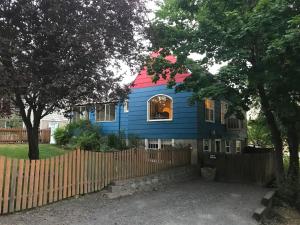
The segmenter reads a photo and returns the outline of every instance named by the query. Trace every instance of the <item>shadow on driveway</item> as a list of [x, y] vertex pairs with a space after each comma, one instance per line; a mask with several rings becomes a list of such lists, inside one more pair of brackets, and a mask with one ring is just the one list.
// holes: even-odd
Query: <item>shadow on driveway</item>
[[200, 180], [195, 180], [168, 186], [165, 190], [141, 193], [119, 199], [111, 200], [101, 197], [101, 193], [90, 194], [80, 198], [62, 201], [51, 205], [24, 212], [22, 212], [11, 215], [0, 217], [0, 225], [106, 225], [195, 225], [248, 225], [257, 224], [252, 218], [252, 213], [260, 204], [260, 200], [267, 191], [266, 189], [260, 187], [248, 185], [207, 182]]

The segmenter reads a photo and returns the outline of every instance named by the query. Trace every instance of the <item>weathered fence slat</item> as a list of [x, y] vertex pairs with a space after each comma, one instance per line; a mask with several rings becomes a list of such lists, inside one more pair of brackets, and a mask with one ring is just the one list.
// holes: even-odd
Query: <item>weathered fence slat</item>
[[[19, 170], [18, 174], [17, 187], [16, 206], [15, 208], [17, 212], [18, 211], [22, 208], [21, 207], [22, 190], [23, 178], [24, 164], [24, 160], [20, 159], [22, 160], [19, 160], [18, 170]], [[1, 180], [0, 182], [0, 188], [1, 186]], [[1, 173], [0, 171], [0, 175], [1, 177]], [[0, 189], [0, 193], [2, 193], [1, 191]], [[0, 202], [1, 204], [1, 200], [0, 198]], [[1, 160], [0, 163], [1, 165]], [[0, 211], [1, 213], [1, 208]]]
[[[27, 135], [27, 130], [22, 128], [0, 128], [0, 143], [26, 143], [28, 142]], [[39, 130], [39, 142], [42, 143], [48, 143], [50, 142], [51, 130], [49, 129], [43, 129]]]
[[[49, 159], [34, 160], [12, 159], [0, 156], [0, 215], [44, 205], [73, 196], [86, 193], [98, 191], [111, 183], [112, 181], [142, 176], [180, 165], [187, 165], [190, 161], [190, 152], [176, 151], [165, 151], [127, 150], [116, 152], [96, 152], [77, 150], [61, 156], [57, 156]], [[178, 163], [169, 163], [173, 161], [174, 156]]]

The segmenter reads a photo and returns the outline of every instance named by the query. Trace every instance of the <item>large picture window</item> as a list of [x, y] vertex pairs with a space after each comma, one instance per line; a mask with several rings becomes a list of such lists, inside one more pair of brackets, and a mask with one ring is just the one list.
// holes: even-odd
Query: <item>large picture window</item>
[[115, 105], [114, 103], [110, 103], [108, 104], [98, 104], [96, 107], [96, 121], [103, 122], [114, 121], [115, 119]]
[[150, 121], [161, 120], [172, 120], [173, 116], [173, 102], [171, 97], [164, 95], [157, 95], [148, 100], [148, 120]]
[[214, 113], [215, 107], [214, 101], [209, 99], [205, 99], [205, 120], [208, 122], [213, 122], [215, 121], [215, 117]]

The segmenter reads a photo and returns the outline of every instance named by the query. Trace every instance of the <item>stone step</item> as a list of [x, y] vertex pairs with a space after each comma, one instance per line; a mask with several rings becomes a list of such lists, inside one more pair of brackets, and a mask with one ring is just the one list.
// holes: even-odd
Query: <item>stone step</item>
[[258, 208], [254, 211], [253, 216], [253, 217], [256, 221], [260, 221], [263, 217], [265, 213], [267, 210], [268, 209], [264, 206]]
[[261, 202], [264, 206], [269, 207], [272, 203], [273, 197], [274, 197], [276, 192], [274, 191], [269, 191], [263, 198]]

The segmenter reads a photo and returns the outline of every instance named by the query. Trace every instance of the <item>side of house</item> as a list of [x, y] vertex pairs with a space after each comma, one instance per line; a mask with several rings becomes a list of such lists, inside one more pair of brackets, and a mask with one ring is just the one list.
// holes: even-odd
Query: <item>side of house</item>
[[[247, 144], [247, 133], [245, 121], [241, 121], [233, 117], [225, 118], [228, 103], [224, 101], [216, 101], [209, 99], [190, 105], [188, 100], [192, 93], [186, 92], [175, 93], [174, 89], [168, 89], [166, 80], [162, 79], [155, 83], [152, 82], [152, 78], [147, 73], [145, 67], [136, 78], [131, 87], [131, 92], [128, 100], [123, 103], [107, 102], [108, 103], [95, 104], [94, 110], [91, 111], [88, 116], [91, 122], [99, 124], [104, 134], [109, 134], [113, 133], [118, 134], [123, 133], [127, 137], [132, 134], [139, 137], [141, 145], [146, 149], [154, 149], [158, 150], [170, 147], [188, 147], [192, 149], [192, 162], [197, 163], [197, 154], [200, 152], [223, 152], [228, 154], [241, 152], [243, 147]], [[181, 83], [190, 74], [176, 74], [176, 82]]]

